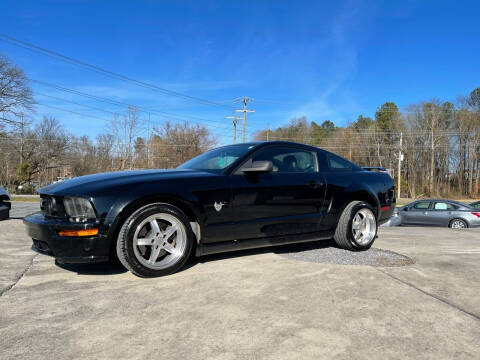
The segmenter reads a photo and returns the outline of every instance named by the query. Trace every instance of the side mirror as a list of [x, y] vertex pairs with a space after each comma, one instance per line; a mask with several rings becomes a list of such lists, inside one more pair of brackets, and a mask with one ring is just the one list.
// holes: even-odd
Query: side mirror
[[261, 160], [263, 161], [256, 161], [252, 162], [251, 167], [241, 169], [242, 172], [246, 174], [256, 173], [267, 172], [272, 172], [273, 170], [273, 165], [271, 161], [265, 160]]
[[404, 211], [408, 211], [408, 207], [404, 207], [403, 210]]

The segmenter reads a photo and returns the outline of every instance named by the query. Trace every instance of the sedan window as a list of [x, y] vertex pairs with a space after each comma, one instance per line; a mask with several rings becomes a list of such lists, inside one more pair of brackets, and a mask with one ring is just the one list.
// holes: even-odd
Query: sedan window
[[436, 202], [434, 208], [436, 210], [454, 210], [458, 208], [449, 203], [441, 202]]
[[418, 202], [413, 205], [413, 209], [417, 209], [422, 210], [429, 209], [430, 205], [430, 202], [426, 202], [425, 201], [421, 202]]
[[311, 151], [287, 147], [274, 147], [259, 151], [251, 160], [258, 161], [267, 160], [272, 162], [274, 170], [274, 172], [285, 173], [296, 172], [311, 173], [317, 171], [317, 165], [315, 153]]

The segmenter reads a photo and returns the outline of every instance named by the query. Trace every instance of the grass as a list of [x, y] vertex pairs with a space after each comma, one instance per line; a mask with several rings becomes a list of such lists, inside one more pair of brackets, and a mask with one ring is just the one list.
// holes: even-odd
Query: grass
[[11, 201], [24, 202], [39, 202], [40, 198], [38, 197], [31, 197], [19, 195], [11, 195]]

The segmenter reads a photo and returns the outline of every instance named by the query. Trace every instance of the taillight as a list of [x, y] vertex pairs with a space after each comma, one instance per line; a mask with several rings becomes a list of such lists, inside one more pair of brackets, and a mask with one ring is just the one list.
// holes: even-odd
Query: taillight
[[479, 218], [480, 218], [480, 212], [472, 212], [472, 214]]

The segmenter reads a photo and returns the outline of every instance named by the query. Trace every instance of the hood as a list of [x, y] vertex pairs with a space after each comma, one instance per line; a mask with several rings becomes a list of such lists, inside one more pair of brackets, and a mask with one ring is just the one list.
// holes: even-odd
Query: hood
[[207, 172], [180, 169], [162, 170], [135, 170], [123, 171], [100, 173], [73, 178], [68, 180], [60, 181], [37, 190], [38, 194], [59, 195], [90, 195], [102, 189], [113, 188], [135, 185], [135, 184], [168, 180], [172, 180], [186, 177], [209, 176], [215, 175]]

